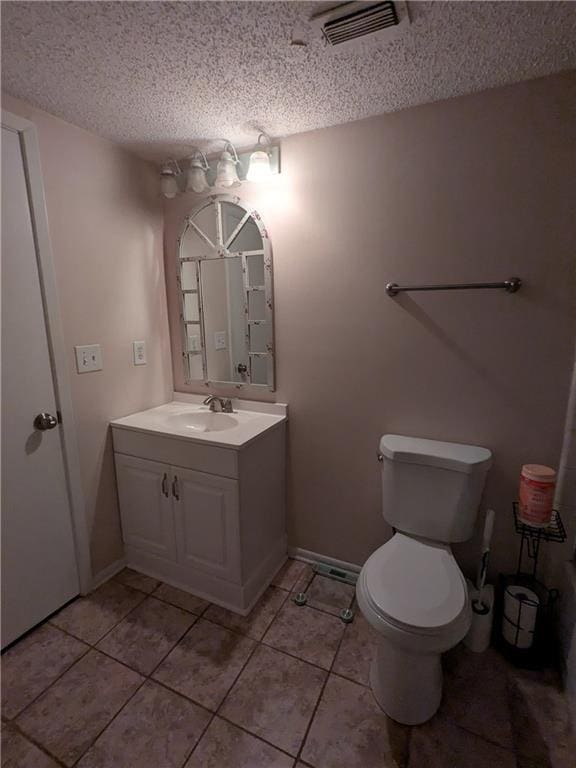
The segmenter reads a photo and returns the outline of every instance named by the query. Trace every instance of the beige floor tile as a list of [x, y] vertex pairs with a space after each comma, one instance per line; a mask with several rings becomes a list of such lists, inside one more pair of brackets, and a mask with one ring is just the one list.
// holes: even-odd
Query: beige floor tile
[[158, 580], [138, 572], [130, 568], [125, 568], [113, 578], [114, 580], [127, 586], [149, 594], [153, 592], [158, 587], [160, 583]]
[[346, 626], [339, 619], [335, 617], [306, 606], [297, 606], [291, 600], [287, 600], [281, 609], [264, 637], [263, 642], [268, 645], [296, 656], [304, 660], [322, 667], [329, 670]]
[[444, 685], [442, 705], [439, 712], [440, 716], [449, 718], [462, 727], [499, 745], [508, 749], [513, 749], [513, 741], [508, 692], [508, 680], [506, 664], [500, 655], [492, 648], [481, 654], [475, 654], [461, 645], [444, 655]]
[[145, 594], [110, 580], [86, 597], [81, 597], [63, 609], [50, 620], [52, 624], [91, 644], [95, 644], [117, 623], [121, 620], [137, 605], [145, 599]]
[[303, 760], [321, 768], [392, 768], [405, 765], [407, 757], [408, 729], [395, 723], [386, 716], [377, 705], [369, 689], [334, 675], [330, 675], [308, 734], [302, 753]]
[[204, 615], [205, 618], [241, 633], [260, 641], [287, 597], [286, 591], [275, 587], [269, 587], [248, 616], [244, 617], [215, 605], [210, 606]]
[[292, 768], [294, 762], [292, 758], [253, 736], [217, 717], [212, 722], [184, 768]]
[[146, 676], [150, 674], [197, 619], [195, 615], [151, 597], [147, 598], [108, 634], [100, 642], [97, 647], [101, 650], [126, 664]]
[[203, 619], [199, 619], [153, 674], [154, 678], [208, 708], [214, 710], [218, 707], [235, 680], [253, 649], [255, 644], [252, 640]]
[[158, 586], [153, 595], [155, 597], [183, 609], [198, 615], [201, 615], [209, 604], [207, 601], [190, 593], [163, 583]]
[[516, 768], [516, 759], [514, 753], [485, 740], [457, 726], [453, 722], [441, 717], [435, 717], [424, 725], [414, 727], [411, 731], [408, 768]]
[[313, 569], [309, 564], [293, 559], [288, 559], [277, 574], [272, 582], [273, 585], [288, 591], [292, 591], [296, 589], [297, 585], [303, 587], [307, 586], [306, 580], [310, 581], [313, 575]]
[[260, 646], [255, 652], [225, 701], [221, 711], [223, 716], [295, 756], [298, 752], [327, 674], [318, 668], [264, 646]]
[[30, 742], [12, 725], [7, 723], [2, 723], [1, 750], [1, 764], [2, 768], [58, 768], [58, 764], [36, 746]]
[[7, 650], [2, 657], [2, 715], [10, 719], [16, 716], [82, 655], [88, 650], [88, 646], [80, 641], [45, 623]]
[[136, 690], [143, 680], [140, 675], [97, 651], [92, 650], [72, 667], [16, 719], [18, 726], [60, 760], [70, 767], [83, 754], [97, 735], [110, 721]]
[[183, 697], [148, 680], [104, 731], [78, 764], [79, 768], [180, 768], [196, 744], [210, 719], [210, 714]]
[[377, 636], [375, 631], [366, 620], [356, 605], [353, 623], [347, 625], [344, 634], [333, 668], [333, 672], [353, 680], [365, 686], [369, 685], [370, 666], [376, 653], [377, 641]]
[[350, 607], [355, 595], [355, 588], [351, 585], [340, 582], [316, 573], [307, 591], [308, 605], [333, 614], [338, 615], [344, 609]]
[[512, 721], [518, 755], [518, 768], [573, 768], [576, 764], [576, 723], [572, 723], [566, 697], [558, 686], [549, 681], [518, 676], [511, 684], [511, 699]]

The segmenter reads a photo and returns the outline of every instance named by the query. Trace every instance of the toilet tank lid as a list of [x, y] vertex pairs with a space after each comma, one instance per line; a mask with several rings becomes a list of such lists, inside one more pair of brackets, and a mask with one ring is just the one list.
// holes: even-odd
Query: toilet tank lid
[[470, 474], [481, 470], [485, 471], [491, 466], [492, 452], [483, 447], [396, 435], [383, 435], [380, 441], [380, 452], [389, 460], [437, 467]]

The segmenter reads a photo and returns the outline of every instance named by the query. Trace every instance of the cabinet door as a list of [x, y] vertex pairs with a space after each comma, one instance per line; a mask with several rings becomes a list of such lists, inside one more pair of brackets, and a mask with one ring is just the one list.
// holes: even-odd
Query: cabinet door
[[124, 542], [128, 546], [168, 559], [176, 560], [174, 517], [170, 492], [172, 479], [169, 465], [120, 454], [115, 454], [117, 478]]
[[178, 547], [178, 558], [182, 565], [193, 567], [227, 580], [237, 581], [240, 577], [240, 555], [238, 505], [238, 484], [235, 480], [176, 467], [172, 467], [175, 494], [174, 501]]

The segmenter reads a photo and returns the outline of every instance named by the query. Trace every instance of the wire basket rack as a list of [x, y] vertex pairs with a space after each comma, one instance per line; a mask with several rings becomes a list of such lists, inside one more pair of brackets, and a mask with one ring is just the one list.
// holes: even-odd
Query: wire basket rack
[[552, 621], [554, 608], [559, 596], [558, 590], [549, 589], [536, 578], [541, 546], [542, 542], [561, 543], [566, 540], [566, 532], [559, 512], [555, 509], [549, 527], [537, 528], [524, 524], [519, 517], [518, 502], [513, 502], [513, 515], [515, 531], [521, 538], [516, 574], [500, 577], [499, 601], [502, 620], [500, 640], [499, 644], [505, 655], [516, 665], [531, 668], [539, 668], [550, 658], [553, 647]]

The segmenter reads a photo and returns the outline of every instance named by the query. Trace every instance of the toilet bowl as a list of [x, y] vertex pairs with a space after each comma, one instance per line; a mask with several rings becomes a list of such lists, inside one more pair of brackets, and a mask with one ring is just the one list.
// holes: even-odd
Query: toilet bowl
[[397, 533], [391, 540], [373, 553], [363, 567], [356, 586], [357, 600], [362, 613], [378, 634], [378, 648], [370, 673], [371, 688], [380, 706], [392, 719], [407, 725], [421, 724], [431, 718], [439, 707], [442, 695], [441, 654], [453, 647], [467, 634], [471, 621], [471, 612], [465, 579], [447, 545], [423, 540]]
[[396, 531], [392, 539], [375, 551], [363, 566], [356, 587], [358, 604], [365, 617], [378, 633], [378, 650], [371, 669], [371, 687], [380, 706], [394, 720], [409, 725], [423, 723], [434, 715], [440, 704], [442, 693], [441, 655], [463, 639], [471, 625], [471, 611], [466, 582], [452, 554], [450, 543], [464, 541], [472, 536], [478, 508], [491, 460], [491, 451], [482, 447], [395, 435], [385, 435], [381, 438], [379, 459], [382, 469], [382, 510], [384, 518]]

